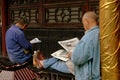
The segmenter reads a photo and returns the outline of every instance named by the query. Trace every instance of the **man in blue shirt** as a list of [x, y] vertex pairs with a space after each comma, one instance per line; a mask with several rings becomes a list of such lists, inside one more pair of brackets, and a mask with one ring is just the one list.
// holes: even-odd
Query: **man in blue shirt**
[[6, 45], [8, 56], [11, 62], [21, 64], [29, 60], [32, 56], [32, 45], [27, 41], [23, 32], [23, 28], [24, 29], [27, 27], [28, 21], [26, 17], [24, 16], [22, 17], [20, 17], [14, 25], [13, 25], [7, 30], [6, 35]]
[[71, 58], [74, 64], [75, 74], [75, 76], [76, 80], [100, 80], [100, 50], [99, 35], [99, 27], [97, 25], [97, 16], [94, 12], [88, 11], [90, 12], [86, 12], [83, 17], [82, 20], [85, 31], [85, 34], [81, 39], [74, 50], [72, 54]]

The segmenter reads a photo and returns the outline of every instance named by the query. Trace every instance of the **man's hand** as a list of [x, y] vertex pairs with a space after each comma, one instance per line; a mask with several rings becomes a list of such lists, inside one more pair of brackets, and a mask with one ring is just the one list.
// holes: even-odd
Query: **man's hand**
[[69, 52], [66, 54], [66, 57], [71, 58], [71, 54], [73, 53]]

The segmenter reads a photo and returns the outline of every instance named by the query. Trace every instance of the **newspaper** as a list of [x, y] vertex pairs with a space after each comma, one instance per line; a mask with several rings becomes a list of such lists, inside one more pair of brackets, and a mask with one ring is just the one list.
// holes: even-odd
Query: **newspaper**
[[79, 41], [80, 40], [76, 37], [74, 38], [62, 41], [58, 41], [58, 43], [65, 49], [60, 49], [57, 51], [51, 54], [51, 56], [53, 56], [54, 57], [62, 60], [65, 61], [70, 60], [68, 59], [71, 59], [66, 56], [68, 52], [69, 53], [72, 53], [76, 45]]
[[50, 55], [61, 60], [65, 61], [69, 60], [69, 56], [68, 58], [66, 55], [68, 52], [66, 50], [60, 49], [55, 52]]
[[72, 53], [76, 45], [79, 41], [80, 40], [76, 37], [68, 40], [60, 41], [57, 42], [68, 52], [71, 52]]
[[41, 43], [42, 41], [37, 38], [35, 38], [31, 40], [30, 41], [31, 44], [37, 43]]

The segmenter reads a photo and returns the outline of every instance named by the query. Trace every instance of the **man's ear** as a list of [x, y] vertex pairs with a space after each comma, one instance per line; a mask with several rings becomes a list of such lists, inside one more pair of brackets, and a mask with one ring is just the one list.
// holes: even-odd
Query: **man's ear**
[[85, 29], [88, 30], [89, 28], [89, 20], [87, 19], [85, 19]]
[[25, 25], [24, 23], [24, 29], [28, 28], [27, 27], [26, 23]]
[[89, 23], [88, 19], [85, 19], [85, 24], [88, 25], [89, 25]]

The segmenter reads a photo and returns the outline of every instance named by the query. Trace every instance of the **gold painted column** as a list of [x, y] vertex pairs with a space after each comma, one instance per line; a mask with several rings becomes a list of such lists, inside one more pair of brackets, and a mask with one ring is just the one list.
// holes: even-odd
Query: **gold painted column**
[[99, 0], [100, 2], [100, 36], [101, 52], [101, 70], [102, 80], [120, 80], [120, 0]]

